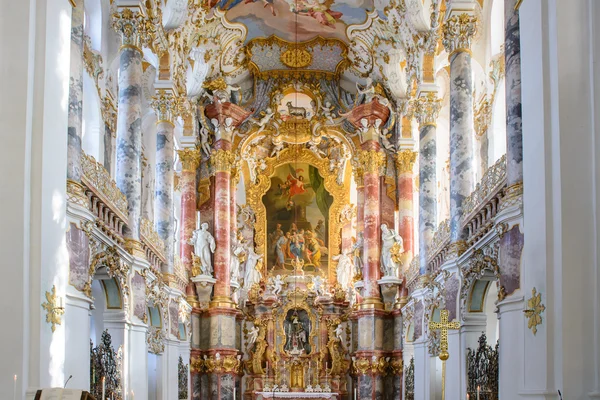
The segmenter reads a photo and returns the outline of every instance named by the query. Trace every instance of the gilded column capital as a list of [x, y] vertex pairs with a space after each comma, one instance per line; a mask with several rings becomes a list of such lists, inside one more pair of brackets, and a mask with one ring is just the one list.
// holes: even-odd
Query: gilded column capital
[[157, 124], [163, 122], [168, 122], [172, 124], [180, 112], [181, 99], [175, 96], [172, 92], [164, 90], [158, 90], [157, 95], [152, 97], [151, 106], [155, 111], [157, 116]]
[[472, 40], [476, 35], [479, 23], [477, 16], [471, 15], [467, 13], [460, 13], [452, 16], [445, 21], [443, 28], [443, 45], [451, 57], [453, 53], [462, 51], [471, 52]]
[[385, 167], [386, 161], [385, 155], [383, 152], [376, 150], [360, 150], [357, 152], [359, 168], [362, 168], [364, 173], [375, 173], [379, 174], [380, 170]]
[[406, 173], [411, 173], [417, 156], [417, 152], [410, 150], [406, 149], [396, 153], [395, 161], [396, 169], [399, 174]]
[[129, 8], [123, 8], [112, 14], [112, 27], [121, 36], [122, 42], [121, 48], [132, 48], [142, 52], [141, 48], [141, 44], [146, 35], [146, 25], [145, 16], [139, 11], [134, 11]]
[[198, 148], [194, 147], [195, 148], [185, 148], [177, 151], [180, 159], [182, 163], [182, 167], [183, 171], [194, 171], [198, 168], [200, 161], [200, 152]]
[[228, 150], [219, 149], [212, 151], [210, 160], [215, 172], [230, 172], [235, 162], [235, 155], [232, 151]]
[[435, 126], [442, 106], [441, 101], [434, 92], [430, 92], [412, 101], [411, 108], [413, 111], [415, 117], [421, 126], [431, 125]]

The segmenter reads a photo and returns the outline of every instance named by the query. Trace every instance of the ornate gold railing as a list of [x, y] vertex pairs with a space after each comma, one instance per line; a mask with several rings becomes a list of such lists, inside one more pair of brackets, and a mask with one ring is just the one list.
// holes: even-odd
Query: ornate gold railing
[[431, 250], [431, 254], [428, 259], [428, 273], [436, 274], [438, 269], [439, 269], [445, 260], [446, 252], [447, 247], [450, 241], [450, 220], [446, 219], [439, 224], [432, 241]]
[[101, 229], [115, 240], [120, 243], [122, 242], [122, 237], [123, 228], [126, 224], [128, 219], [128, 203], [126, 197], [119, 189], [107, 170], [92, 157], [82, 152], [82, 182], [86, 188], [86, 194], [90, 200], [90, 204], [91, 210], [98, 218], [96, 222], [100, 229]]
[[146, 218], [142, 218], [140, 228], [140, 234], [141, 240], [147, 259], [157, 271], [161, 272], [161, 264], [167, 262], [166, 256], [165, 245], [163, 241], [155, 230], [152, 222]]
[[408, 288], [409, 293], [413, 291], [416, 287], [419, 281], [420, 271], [419, 255], [417, 253], [413, 258], [406, 273], [406, 284]]
[[494, 218], [498, 211], [498, 207], [501, 200], [504, 195], [503, 191], [506, 185], [506, 155], [504, 155], [491, 167], [487, 170], [482, 179], [470, 196], [466, 198], [463, 204], [463, 215], [461, 221], [462, 228], [467, 230], [467, 244], [470, 246], [476, 242], [493, 228], [494, 222]]

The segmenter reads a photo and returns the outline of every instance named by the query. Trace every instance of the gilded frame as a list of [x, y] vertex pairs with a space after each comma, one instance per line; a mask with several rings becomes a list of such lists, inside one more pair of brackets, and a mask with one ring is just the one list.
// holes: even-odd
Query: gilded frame
[[[333, 202], [329, 209], [328, 266], [328, 279], [330, 283], [335, 282], [335, 268], [333, 257], [340, 254], [342, 227], [338, 217], [345, 205], [349, 203], [350, 199], [349, 187], [350, 187], [351, 170], [350, 163], [346, 163], [343, 184], [339, 185], [336, 180], [336, 174], [329, 173], [329, 159], [319, 157], [302, 145], [296, 144], [291, 144], [280, 152], [277, 157], [266, 158], [267, 168], [257, 178], [257, 183], [250, 182], [250, 172], [247, 162], [243, 163], [244, 180], [246, 191], [246, 204], [250, 206], [256, 215], [255, 234], [254, 238], [257, 254], [266, 254], [267, 222], [266, 209], [262, 201], [263, 197], [271, 187], [271, 178], [274, 174], [276, 168], [282, 165], [293, 162], [305, 163], [316, 167], [323, 176], [325, 188], [333, 198]], [[263, 263], [263, 276], [267, 277], [267, 263]], [[250, 139], [255, 135], [248, 135]]]
[[285, 333], [284, 322], [289, 311], [293, 309], [306, 311], [311, 323], [311, 331], [309, 335], [309, 341], [311, 348], [311, 352], [300, 357], [310, 357], [317, 353], [317, 347], [315, 341], [320, 328], [317, 324], [317, 317], [311, 310], [305, 299], [297, 303], [294, 299], [290, 299], [287, 304], [282, 310], [277, 319], [277, 325], [276, 334], [277, 338], [281, 339], [278, 347], [279, 349], [279, 354], [288, 354], [284, 349], [285, 343]]

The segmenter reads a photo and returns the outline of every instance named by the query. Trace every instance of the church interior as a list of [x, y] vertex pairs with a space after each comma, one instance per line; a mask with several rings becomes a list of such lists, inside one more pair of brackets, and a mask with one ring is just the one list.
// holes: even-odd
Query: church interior
[[3, 87], [0, 96], [2, 122], [0, 248], [3, 264], [0, 394], [1, 399], [222, 400], [302, 399], [373, 400], [600, 400], [600, 167], [600, 36], [595, 26], [600, 17], [600, 2], [587, 0], [2, 0], [0, 53]]

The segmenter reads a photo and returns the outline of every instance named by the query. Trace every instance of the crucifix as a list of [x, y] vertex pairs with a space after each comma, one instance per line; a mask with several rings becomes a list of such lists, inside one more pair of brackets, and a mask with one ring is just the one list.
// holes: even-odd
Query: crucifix
[[442, 400], [445, 400], [445, 385], [446, 365], [446, 361], [449, 357], [448, 348], [448, 330], [455, 330], [460, 329], [460, 322], [448, 322], [449, 311], [445, 309], [440, 311], [440, 322], [430, 321], [428, 326], [430, 331], [436, 330], [440, 330], [440, 352], [439, 357], [442, 362]]

